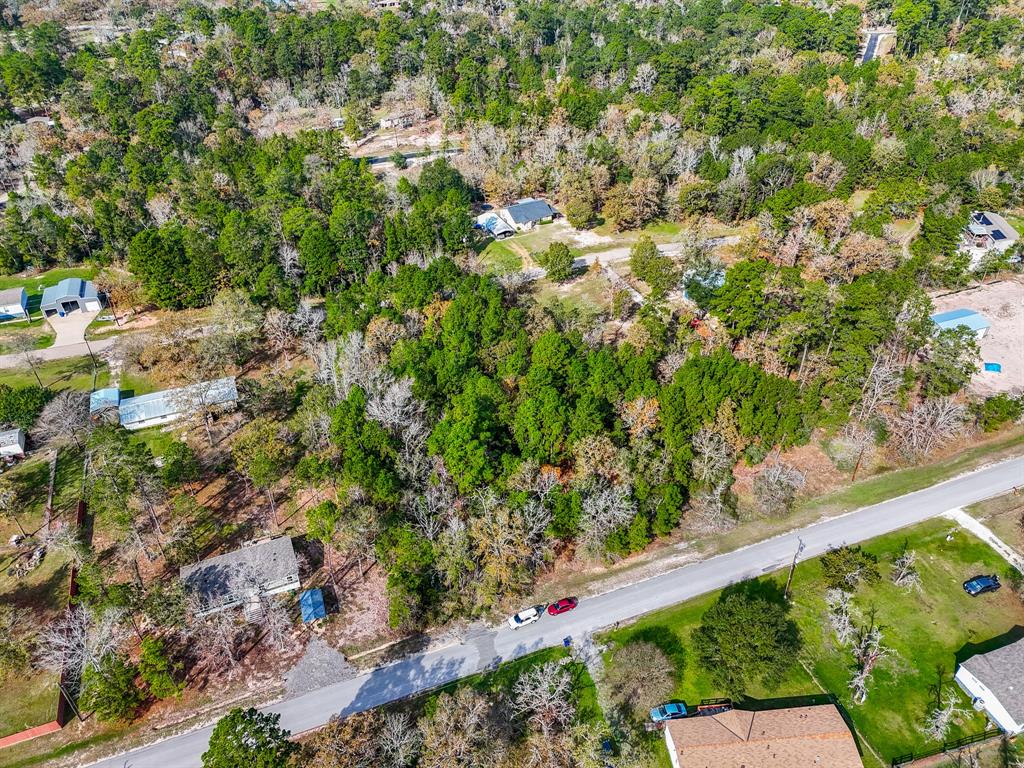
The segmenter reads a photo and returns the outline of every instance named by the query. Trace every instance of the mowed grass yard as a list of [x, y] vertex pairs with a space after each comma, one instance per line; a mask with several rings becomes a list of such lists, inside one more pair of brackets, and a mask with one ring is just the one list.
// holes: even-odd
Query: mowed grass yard
[[[777, 689], [770, 691], [754, 685], [747, 696], [760, 699], [833, 693], [851, 717], [865, 746], [865, 765], [886, 765], [895, 756], [930, 746], [921, 728], [935, 700], [940, 678], [945, 691], [955, 692], [970, 715], [948, 732], [947, 740], [984, 730], [985, 718], [972, 712], [969, 702], [951, 680], [958, 660], [987, 649], [990, 640], [1024, 628], [1024, 606], [1010, 588], [978, 598], [967, 597], [960, 584], [974, 574], [996, 572], [1008, 582], [1020, 577], [989, 547], [964, 532], [956, 532], [950, 541], [945, 540], [951, 528], [949, 521], [933, 521], [867, 543], [863, 548], [878, 557], [882, 578], [877, 584], [862, 586], [853, 599], [864, 625], [872, 614], [883, 635], [883, 644], [895, 652], [875, 669], [866, 703], [853, 705], [847, 686], [854, 666], [851, 651], [837, 646], [829, 626], [819, 559], [799, 564], [794, 580], [791, 616], [798, 625], [804, 642], [800, 662]], [[689, 703], [723, 695], [690, 650], [690, 637], [704, 613], [720, 595], [712, 594], [646, 617], [632, 625], [605, 635], [614, 660], [614, 649], [633, 640], [646, 640], [659, 644], [673, 662], [679, 674], [675, 695]], [[923, 588], [920, 592], [902, 590], [889, 581], [891, 563], [907, 547], [916, 551]], [[761, 579], [766, 592], [782, 592], [786, 571]]]
[[[89, 356], [40, 362], [35, 364], [35, 374], [27, 363], [14, 368], [0, 368], [0, 384], [6, 384], [14, 388], [37, 385], [36, 373], [43, 386], [56, 390], [73, 389], [89, 392], [93, 389], [93, 362]], [[103, 388], [109, 381], [109, 371], [105, 363], [100, 362], [96, 369], [95, 384], [96, 388]]]
[[[31, 549], [16, 549], [8, 545], [11, 536], [19, 531], [17, 525], [7, 517], [0, 520], [0, 603], [14, 606], [27, 627], [38, 629], [58, 616], [68, 603], [69, 572], [65, 558], [50, 552], [39, 566], [20, 578], [9, 570], [29, 556]], [[2, 684], [3, 694], [0, 698], [0, 737], [52, 720], [55, 715], [57, 696], [57, 676], [53, 673], [32, 670], [6, 679]], [[29, 534], [35, 533], [42, 526], [49, 476], [49, 454], [41, 454], [27, 461], [3, 474], [18, 490], [22, 504], [19, 520]], [[71, 449], [63, 449], [58, 457], [53, 507], [54, 515], [65, 518], [72, 513], [79, 497], [83, 476], [83, 456]]]

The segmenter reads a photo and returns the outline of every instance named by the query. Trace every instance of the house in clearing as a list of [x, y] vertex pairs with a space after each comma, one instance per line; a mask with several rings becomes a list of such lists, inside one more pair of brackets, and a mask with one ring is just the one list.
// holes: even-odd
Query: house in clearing
[[27, 293], [24, 287], [17, 287], [0, 291], [0, 321], [14, 319], [23, 319], [28, 317], [28, 312]]
[[41, 299], [40, 308], [46, 316], [57, 314], [62, 317], [67, 313], [77, 310], [89, 312], [98, 311], [102, 308], [102, 301], [93, 282], [77, 278], [65, 278], [56, 285], [45, 288]]
[[753, 712], [735, 708], [703, 716], [697, 715], [670, 721], [665, 726], [666, 745], [674, 768], [864, 768], [856, 742], [837, 707], [831, 704]]
[[961, 327], [974, 331], [979, 340], [985, 336], [990, 327], [989, 321], [979, 313], [970, 309], [962, 308], [932, 315], [930, 319], [935, 325], [937, 330], [946, 330]]
[[197, 597], [202, 608], [196, 614], [206, 616], [243, 605], [248, 619], [258, 609], [260, 598], [297, 590], [300, 586], [299, 568], [291, 538], [286, 536], [250, 543], [237, 550], [213, 557], [180, 569], [180, 578], [186, 590]]
[[970, 255], [972, 268], [978, 266], [987, 255], [994, 253], [1004, 253], [1017, 244], [1021, 236], [1004, 217], [996, 213], [988, 211], [973, 211], [962, 235], [961, 249]]
[[517, 231], [528, 230], [542, 223], [553, 220], [560, 214], [546, 201], [532, 198], [525, 198], [500, 210], [498, 214], [508, 225]]
[[967, 694], [971, 696], [976, 709], [984, 710], [988, 717], [1002, 730], [1010, 736], [1024, 733], [1024, 637], [1012, 643], [988, 652], [972, 656], [958, 666], [954, 679]]

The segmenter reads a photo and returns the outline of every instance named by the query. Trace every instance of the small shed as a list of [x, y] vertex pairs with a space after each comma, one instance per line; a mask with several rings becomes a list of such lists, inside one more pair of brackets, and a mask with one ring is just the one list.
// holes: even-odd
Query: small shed
[[327, 614], [324, 601], [322, 590], [318, 588], [314, 588], [302, 592], [300, 596], [300, 605], [303, 623], [310, 623], [325, 618]]
[[0, 291], [0, 320], [7, 320], [28, 317], [27, 302], [27, 293], [24, 287], [17, 287]]
[[938, 330], [942, 330], [965, 327], [975, 332], [979, 340], [983, 338], [990, 327], [990, 322], [983, 316], [974, 310], [963, 308], [932, 315], [931, 319]]
[[0, 432], [0, 457], [4, 458], [13, 457], [21, 457], [25, 455], [25, 434], [23, 430], [19, 428], [18, 429], [8, 430]]
[[92, 282], [78, 278], [66, 278], [55, 285], [44, 289], [42, 296], [40, 307], [44, 314], [48, 316], [56, 314], [62, 317], [67, 313], [78, 310], [90, 312], [98, 311], [103, 307], [95, 286]]

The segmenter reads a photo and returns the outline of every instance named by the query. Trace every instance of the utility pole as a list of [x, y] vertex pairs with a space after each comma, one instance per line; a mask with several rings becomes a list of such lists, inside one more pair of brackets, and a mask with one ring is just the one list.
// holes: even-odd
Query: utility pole
[[791, 586], [799, 556], [805, 550], [805, 544], [802, 539], [798, 537], [798, 546], [793, 558], [784, 594], [784, 599], [789, 602]]

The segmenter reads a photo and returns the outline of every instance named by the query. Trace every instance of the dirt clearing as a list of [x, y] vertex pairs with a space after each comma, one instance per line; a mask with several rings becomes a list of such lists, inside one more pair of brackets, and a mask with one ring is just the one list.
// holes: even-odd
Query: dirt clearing
[[[980, 369], [972, 379], [969, 390], [977, 395], [992, 395], [1002, 393], [1018, 393], [1024, 390], [1024, 278], [1016, 277], [966, 289], [956, 293], [934, 296], [933, 302], [936, 313], [964, 308], [979, 312], [991, 325], [980, 342], [981, 358]], [[998, 363], [1001, 367], [1001, 372], [985, 371], [982, 363]]]

